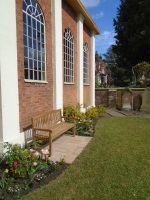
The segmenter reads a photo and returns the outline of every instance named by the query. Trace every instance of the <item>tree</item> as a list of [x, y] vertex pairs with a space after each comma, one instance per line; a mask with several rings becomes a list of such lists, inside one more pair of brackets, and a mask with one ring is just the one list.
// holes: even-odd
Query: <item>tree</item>
[[113, 50], [113, 45], [109, 47], [106, 53], [107, 54], [103, 54], [104, 58], [104, 62], [108, 63], [107, 64], [108, 69], [110, 70], [111, 76], [113, 80], [113, 84], [117, 86], [126, 86], [127, 80], [128, 78], [126, 76], [125, 69], [121, 67], [118, 66], [117, 61], [117, 55]]
[[116, 37], [116, 43], [113, 47], [113, 52], [115, 52], [117, 56], [116, 62], [118, 66], [120, 66], [124, 69], [127, 76], [127, 77], [131, 78], [132, 72], [132, 67], [138, 63], [145, 61], [150, 62], [150, 36], [149, 38], [150, 32], [150, 1], [148, 0], [121, 0], [121, 3], [118, 9], [117, 16], [115, 20], [114, 18], [114, 25], [116, 34], [115, 39]]

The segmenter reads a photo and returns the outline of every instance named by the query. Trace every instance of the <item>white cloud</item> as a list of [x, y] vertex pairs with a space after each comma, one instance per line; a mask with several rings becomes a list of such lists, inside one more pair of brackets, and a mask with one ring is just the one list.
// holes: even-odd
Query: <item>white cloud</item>
[[81, 0], [81, 1], [86, 8], [92, 7], [96, 7], [100, 2], [102, 0]]
[[92, 16], [93, 19], [98, 19], [104, 16], [104, 13], [102, 11]]
[[106, 53], [107, 49], [112, 45], [115, 44], [115, 40], [114, 35], [115, 37], [115, 32], [113, 31], [105, 31], [100, 34], [101, 35], [96, 36], [96, 41], [95, 39], [96, 46], [96, 50], [101, 54], [102, 54]]

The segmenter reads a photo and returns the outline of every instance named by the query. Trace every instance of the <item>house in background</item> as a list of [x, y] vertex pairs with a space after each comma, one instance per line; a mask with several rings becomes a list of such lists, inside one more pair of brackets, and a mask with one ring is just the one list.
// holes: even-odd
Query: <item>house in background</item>
[[106, 64], [98, 54], [96, 51], [95, 56], [95, 75], [97, 76], [99, 84], [100, 85], [105, 87], [105, 86], [109, 85], [110, 73], [108, 69], [107, 68], [107, 62]]
[[85, 104], [88, 106], [95, 105], [95, 34], [100, 34], [99, 30], [94, 22], [80, 1], [81, 0], [8, 0], [1, 2], [0, 11], [0, 22], [1, 26], [0, 37], [0, 120], [0, 148], [3, 149], [3, 142], [10, 142], [23, 144], [25, 141], [25, 132], [30, 126], [32, 117], [42, 112], [52, 109], [63, 108], [64, 105], [75, 104]]

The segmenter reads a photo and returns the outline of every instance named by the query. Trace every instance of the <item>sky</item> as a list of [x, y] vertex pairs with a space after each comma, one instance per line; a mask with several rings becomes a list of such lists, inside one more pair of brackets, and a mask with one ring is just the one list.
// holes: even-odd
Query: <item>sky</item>
[[115, 44], [115, 40], [114, 38], [115, 32], [113, 24], [113, 19], [116, 18], [117, 14], [117, 8], [118, 8], [120, 4], [120, 0], [81, 0], [81, 1], [94, 21], [99, 29], [101, 33], [100, 35], [96, 35], [96, 41], [95, 39], [96, 47], [96, 51], [101, 55], [105, 54], [110, 46], [113, 44]]

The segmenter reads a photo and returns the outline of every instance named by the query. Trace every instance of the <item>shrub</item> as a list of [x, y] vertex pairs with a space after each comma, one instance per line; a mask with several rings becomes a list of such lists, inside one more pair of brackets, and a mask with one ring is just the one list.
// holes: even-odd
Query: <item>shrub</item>
[[86, 116], [85, 115], [85, 114], [80, 112], [80, 110], [81, 106], [79, 105], [78, 104], [75, 108], [75, 106], [70, 105], [68, 106], [64, 106], [63, 113], [64, 116], [73, 117], [74, 117], [78, 120], [79, 119], [80, 120], [84, 120]]
[[64, 116], [75, 117], [76, 119], [76, 131], [78, 135], [90, 135], [92, 136], [94, 132], [94, 124], [93, 119], [100, 116], [100, 114], [106, 112], [106, 110], [103, 105], [100, 105], [96, 107], [92, 106], [94, 107], [87, 108], [86, 112], [84, 113], [80, 111], [80, 107], [82, 106], [77, 105], [76, 107], [74, 106], [65, 106], [64, 109]]
[[93, 107], [88, 108], [86, 111], [86, 113], [85, 113], [88, 118], [94, 118], [99, 116], [99, 112], [97, 108], [92, 106]]

